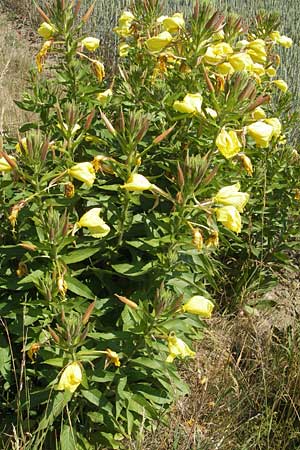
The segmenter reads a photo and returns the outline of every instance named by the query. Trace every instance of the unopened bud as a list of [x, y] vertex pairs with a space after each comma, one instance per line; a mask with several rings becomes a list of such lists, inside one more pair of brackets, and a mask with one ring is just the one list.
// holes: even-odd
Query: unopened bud
[[37, 246], [33, 244], [30, 242], [22, 242], [18, 245], [25, 249], [30, 251], [34, 251], [37, 250]]
[[59, 337], [50, 326], [48, 326], [48, 330], [51, 336], [57, 344], [58, 343], [60, 342], [60, 338]]
[[154, 144], [158, 144], [159, 143], [167, 137], [173, 130], [176, 125], [175, 123], [173, 126], [166, 130], [155, 138], [153, 141]]
[[114, 294], [119, 300], [129, 306], [129, 307], [133, 309], [137, 309], [138, 307], [138, 305], [137, 304], [126, 297], [118, 295], [119, 294]]
[[180, 188], [184, 186], [185, 182], [184, 175], [180, 165], [178, 161], [177, 168], [177, 174], [178, 184]]
[[85, 325], [87, 324], [93, 311], [95, 307], [95, 300], [94, 302], [90, 304], [86, 310], [86, 311], [82, 319], [82, 324]]

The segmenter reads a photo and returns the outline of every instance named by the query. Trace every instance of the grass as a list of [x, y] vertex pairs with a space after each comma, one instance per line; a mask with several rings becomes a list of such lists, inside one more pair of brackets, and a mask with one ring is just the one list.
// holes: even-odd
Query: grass
[[16, 30], [8, 19], [6, 15], [0, 14], [0, 58], [1, 62], [0, 77], [0, 90], [1, 94], [0, 113], [0, 134], [16, 134], [20, 124], [28, 121], [30, 116], [27, 112], [22, 111], [15, 105], [14, 100], [19, 99], [27, 84], [27, 75], [29, 70], [33, 63], [32, 50], [26, 40], [22, 37], [21, 33]]

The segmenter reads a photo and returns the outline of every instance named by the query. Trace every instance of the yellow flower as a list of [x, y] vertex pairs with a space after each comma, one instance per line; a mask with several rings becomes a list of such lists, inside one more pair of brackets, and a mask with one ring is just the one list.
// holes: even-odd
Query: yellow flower
[[229, 44], [225, 43], [221, 43], [208, 47], [206, 52], [203, 58], [204, 62], [208, 64], [215, 65], [222, 62], [227, 56], [233, 53], [233, 49], [232, 48]]
[[175, 13], [173, 16], [164, 18], [164, 20], [162, 22], [164, 29], [170, 33], [174, 33], [181, 29], [185, 27], [185, 22], [182, 13]]
[[275, 32], [270, 33], [270, 37], [273, 41], [286, 48], [290, 48], [293, 44], [293, 43], [292, 39], [284, 35], [279, 35], [281, 34], [277, 31], [273, 31]]
[[229, 159], [236, 155], [239, 151], [242, 146], [238, 139], [237, 135], [235, 131], [231, 130], [227, 132], [224, 127], [223, 127], [216, 139], [216, 144], [218, 149], [222, 154], [225, 158]]
[[267, 68], [265, 72], [266, 72], [266, 73], [269, 77], [273, 77], [275, 76], [277, 72], [275, 68], [271, 66], [268, 68]]
[[106, 105], [109, 99], [112, 95], [113, 94], [111, 89], [108, 89], [103, 92], [102, 92], [97, 95], [97, 99], [101, 106], [102, 105]]
[[[9, 164], [7, 160], [3, 157], [1, 157], [0, 160], [0, 172], [9, 172], [13, 170], [13, 166]], [[10, 156], [9, 157], [13, 164], [16, 161], [14, 157]]]
[[229, 55], [228, 61], [231, 65], [236, 71], [249, 70], [251, 70], [253, 66], [253, 62], [250, 55], [246, 53], [238, 53], [230, 56]]
[[282, 91], [285, 93], [288, 89], [288, 85], [287, 84], [284, 80], [280, 79], [276, 80], [274, 80], [273, 83], [274, 84]]
[[218, 208], [216, 211], [216, 216], [218, 221], [222, 222], [225, 227], [230, 230], [236, 233], [240, 233], [241, 231], [241, 217], [237, 209], [233, 206], [223, 206], [225, 207]]
[[56, 30], [55, 31], [55, 27], [53, 25], [46, 22], [43, 22], [38, 29], [38, 34], [42, 37], [47, 40], [51, 38]]
[[252, 67], [250, 72], [256, 75], [258, 75], [258, 78], [255, 78], [260, 82], [259, 76], [261, 76], [265, 74], [265, 69], [263, 65], [258, 63], [253, 63]]
[[265, 119], [264, 122], [273, 127], [273, 132], [272, 137], [278, 138], [280, 135], [282, 130], [282, 126], [281, 123], [278, 118], [267, 118], [269, 119]]
[[203, 97], [200, 93], [197, 93], [193, 94], [188, 94], [184, 97], [183, 101], [175, 101], [173, 105], [173, 108], [177, 111], [184, 113], [192, 114], [201, 113], [201, 109]]
[[241, 153], [240, 158], [242, 162], [243, 166], [245, 169], [248, 175], [251, 176], [253, 175], [253, 168], [251, 160], [247, 155]]
[[91, 162], [82, 162], [73, 166], [69, 169], [68, 170], [68, 174], [72, 177], [84, 183], [88, 186], [91, 187], [93, 184], [95, 180], [96, 176], [94, 168]]
[[223, 62], [225, 63], [218, 64], [216, 68], [217, 72], [223, 75], [230, 75], [234, 73], [234, 69], [232, 65], [228, 62]]
[[119, 55], [120, 57], [124, 57], [128, 56], [130, 48], [130, 46], [126, 43], [124, 42], [119, 44]]
[[182, 358], [189, 357], [193, 357], [195, 356], [195, 352], [191, 350], [185, 342], [181, 339], [176, 337], [175, 333], [173, 332], [172, 331], [168, 337], [168, 342], [169, 354], [166, 360], [166, 362], [173, 362], [173, 360], [177, 357]]
[[293, 43], [292, 39], [286, 36], [282, 35], [281, 35], [277, 41], [279, 45], [284, 46], [282, 47], [288, 48], [292, 47]]
[[116, 27], [112, 30], [121, 37], [126, 37], [130, 35], [131, 33], [131, 24], [132, 22], [135, 18], [133, 14], [129, 11], [124, 11], [120, 17], [118, 23], [118, 27]]
[[267, 59], [267, 55], [265, 45], [265, 41], [261, 39], [256, 39], [256, 40], [249, 42], [246, 46], [247, 52], [251, 57], [254, 62], [262, 64], [266, 63]]
[[248, 133], [255, 141], [256, 145], [260, 148], [267, 148], [269, 145], [273, 135], [273, 127], [270, 125], [262, 121], [258, 121], [246, 127]]
[[105, 365], [105, 369], [110, 363], [113, 363], [116, 367], [120, 367], [121, 363], [120, 362], [119, 357], [117, 353], [109, 349], [108, 349], [104, 352], [107, 356], [107, 361]]
[[79, 228], [84, 227], [88, 228], [89, 232], [90, 232], [92, 237], [97, 238], [101, 238], [106, 236], [110, 231], [110, 227], [99, 217], [100, 211], [101, 213], [101, 208], [93, 208], [85, 213], [76, 224], [73, 233], [74, 234]]
[[135, 19], [134, 15], [129, 11], [124, 11], [120, 17], [118, 21], [120, 26], [126, 26], [130, 23]]
[[132, 174], [125, 184], [121, 187], [129, 191], [133, 191], [140, 192], [146, 190], [151, 189], [152, 185], [147, 178], [142, 175], [138, 174]]
[[82, 380], [82, 371], [81, 366], [79, 362], [76, 361], [66, 366], [62, 373], [57, 389], [58, 390], [67, 390], [73, 393], [77, 388], [80, 384]]
[[93, 60], [92, 63], [92, 69], [100, 84], [105, 76], [105, 69], [103, 63], [97, 60]]
[[253, 111], [252, 116], [255, 120], [265, 119], [266, 118], [266, 114], [262, 107], [258, 107]]
[[204, 318], [210, 318], [212, 314], [213, 308], [214, 310], [214, 305], [211, 301], [204, 297], [199, 295], [197, 295], [192, 297], [182, 306], [182, 310], [189, 313], [199, 315]]
[[220, 204], [228, 206], [234, 206], [239, 212], [243, 212], [243, 210], [249, 199], [249, 193], [239, 192], [240, 186], [239, 182], [237, 184], [221, 188], [213, 199], [214, 202]]
[[87, 49], [89, 51], [94, 51], [99, 47], [100, 41], [98, 38], [90, 37], [86, 37], [81, 41], [81, 45]]
[[172, 36], [168, 31], [164, 31], [156, 36], [148, 39], [144, 42], [146, 46], [150, 52], [159, 52], [166, 48], [171, 42], [172, 40]]

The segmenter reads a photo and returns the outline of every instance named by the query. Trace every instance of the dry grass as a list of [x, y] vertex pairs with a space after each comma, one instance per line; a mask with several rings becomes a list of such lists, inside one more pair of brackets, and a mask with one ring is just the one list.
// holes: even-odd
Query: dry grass
[[33, 63], [33, 51], [24, 36], [12, 26], [6, 15], [2, 13], [0, 16], [0, 58], [1, 62], [0, 73], [0, 134], [15, 134], [20, 124], [26, 122], [30, 119], [30, 114], [20, 110], [14, 103], [14, 99], [20, 99], [22, 93], [26, 87], [29, 70]]
[[299, 415], [300, 399], [300, 328], [298, 322], [300, 307], [300, 284], [296, 277], [287, 276], [282, 281], [280, 287], [266, 295], [261, 301], [259, 307], [265, 305], [266, 309], [254, 309], [254, 316], [241, 313], [233, 317], [220, 317], [212, 320], [203, 340], [199, 345], [196, 359], [190, 364], [184, 364], [181, 368], [183, 376], [190, 385], [191, 393], [187, 398], [181, 400], [172, 411], [169, 427], [160, 426], [153, 433], [145, 434], [140, 443], [132, 444], [132, 450], [294, 450], [300, 449], [300, 419]]

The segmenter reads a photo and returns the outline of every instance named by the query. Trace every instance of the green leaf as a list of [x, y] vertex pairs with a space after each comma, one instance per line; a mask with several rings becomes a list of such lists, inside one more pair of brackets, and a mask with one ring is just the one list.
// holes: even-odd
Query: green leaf
[[0, 372], [4, 379], [7, 380], [9, 379], [9, 376], [11, 368], [11, 362], [10, 351], [9, 346], [4, 336], [0, 336]]
[[68, 286], [68, 290], [82, 297], [93, 300], [95, 299], [95, 296], [91, 290], [84, 284], [75, 278], [68, 274], [65, 276], [65, 280]]
[[77, 445], [76, 445], [74, 433], [76, 433], [70, 426], [65, 424], [61, 433], [60, 438], [60, 442], [61, 450], [77, 450]]
[[96, 406], [98, 406], [100, 405], [100, 401], [102, 394], [99, 390], [95, 389], [91, 389], [93, 390], [81, 390], [81, 392], [82, 396], [92, 404]]
[[44, 364], [50, 365], [55, 367], [59, 367], [61, 368], [65, 366], [65, 360], [62, 358], [52, 358], [54, 359], [50, 359], [43, 361], [43, 365]]
[[134, 277], [142, 275], [150, 271], [153, 267], [153, 266], [152, 262], [150, 262], [146, 264], [141, 263], [131, 264], [126, 263], [114, 265], [112, 267], [115, 271], [121, 274], [125, 275], [129, 277]]
[[63, 261], [67, 264], [72, 264], [83, 261], [84, 260], [90, 257], [95, 254], [99, 251], [99, 247], [95, 248], [87, 248], [76, 250], [67, 255], [62, 256]]
[[158, 370], [165, 371], [167, 366], [167, 363], [160, 361], [144, 357], [140, 357], [133, 360], [132, 359], [131, 364], [135, 366], [139, 366], [146, 367], [153, 370]]

